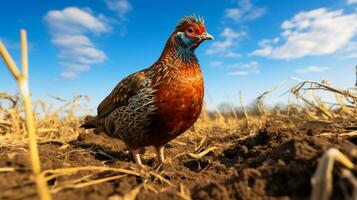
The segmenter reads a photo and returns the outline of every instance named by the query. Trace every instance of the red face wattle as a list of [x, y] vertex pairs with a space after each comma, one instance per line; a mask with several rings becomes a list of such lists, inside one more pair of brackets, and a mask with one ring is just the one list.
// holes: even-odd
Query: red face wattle
[[202, 24], [198, 24], [195, 23], [191, 24], [187, 24], [177, 28], [175, 33], [181, 38], [181, 41], [188, 46], [198, 47], [203, 41], [208, 40], [212, 40], [214, 39], [213, 36], [207, 33], [206, 30], [205, 26]]
[[188, 26], [184, 32], [186, 36], [186, 37], [190, 38], [197, 37], [195, 36], [200, 35], [204, 33], [205, 31], [206, 33], [206, 30], [204, 26], [192, 25], [190, 26]]
[[185, 36], [191, 39], [195, 40], [197, 40], [193, 42], [193, 46], [197, 46], [205, 39], [198, 37], [200, 36], [205, 33], [206, 33], [206, 30], [204, 26], [195, 25], [191, 25], [187, 27], [184, 32]]

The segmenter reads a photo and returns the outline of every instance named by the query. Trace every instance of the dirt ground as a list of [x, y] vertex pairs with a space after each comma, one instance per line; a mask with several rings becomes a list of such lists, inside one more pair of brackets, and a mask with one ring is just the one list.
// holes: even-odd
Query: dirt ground
[[[182, 194], [186, 193], [193, 199], [308, 199], [311, 191], [310, 179], [315, 171], [318, 161], [324, 151], [332, 147], [336, 147], [355, 163], [357, 162], [357, 138], [343, 139], [335, 137], [320, 137], [320, 133], [336, 133], [357, 130], [357, 123], [347, 126], [324, 124], [305, 124], [297, 128], [282, 128], [275, 124], [269, 124], [250, 136], [234, 133], [230, 134], [223, 128], [217, 128], [209, 131], [206, 139], [183, 136], [169, 143], [166, 147], [166, 156], [171, 160], [158, 171], [153, 168], [158, 164], [152, 148], [145, 149], [145, 156], [142, 156], [144, 164], [148, 166], [148, 170], [152, 170], [168, 181], [166, 182], [155, 176], [150, 175], [144, 176], [125, 175], [114, 180], [89, 186], [77, 188], [60, 186], [77, 184], [87, 180], [91, 180], [114, 176], [120, 174], [117, 172], [101, 171], [103, 172], [89, 171], [79, 172], [71, 175], [52, 178], [48, 182], [53, 193], [54, 199], [76, 200], [93, 199], [108, 199], [113, 200], [120, 199], [123, 195], [128, 194], [136, 188], [140, 189], [136, 198], [140, 200], [157, 199], [185, 199]], [[39, 145], [43, 169], [51, 169], [80, 166], [104, 166], [129, 169], [137, 167], [131, 161], [131, 156], [119, 140], [88, 132], [80, 135], [78, 140], [65, 144], [58, 142], [49, 142]], [[21, 147], [0, 147], [0, 167], [14, 167], [16, 171], [0, 172], [0, 199], [37, 199], [35, 186], [30, 176], [30, 166], [26, 149]], [[345, 199], [346, 192], [351, 192], [351, 185], [345, 180], [339, 176], [340, 165], [336, 164], [334, 170], [334, 185], [332, 199]], [[196, 152], [203, 152], [206, 148], [212, 150], [201, 158], [187, 153], [194, 152], [200, 141], [205, 141]], [[357, 175], [356, 167], [352, 172]]]

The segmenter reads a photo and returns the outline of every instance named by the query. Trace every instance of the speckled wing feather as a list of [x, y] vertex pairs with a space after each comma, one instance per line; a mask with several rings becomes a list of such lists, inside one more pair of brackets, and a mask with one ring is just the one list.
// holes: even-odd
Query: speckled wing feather
[[125, 78], [117, 84], [117, 85], [113, 90], [100, 104], [97, 109], [98, 117], [102, 118], [108, 115], [117, 108], [121, 107], [122, 106], [127, 106], [131, 97], [135, 95], [139, 88], [141, 84], [146, 78], [144, 71], [139, 71]]

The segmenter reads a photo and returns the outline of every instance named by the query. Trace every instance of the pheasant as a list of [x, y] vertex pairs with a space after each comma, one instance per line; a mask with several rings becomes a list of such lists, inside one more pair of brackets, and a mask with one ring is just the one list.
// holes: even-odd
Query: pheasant
[[81, 127], [87, 129], [95, 128], [96, 132], [104, 132], [109, 136], [122, 140], [132, 154], [134, 161], [143, 168], [139, 153], [142, 148], [149, 146], [154, 146], [156, 150], [159, 163], [164, 163], [164, 145], [184, 132], [196, 121], [200, 114], [203, 105], [204, 89], [204, 83], [201, 69], [194, 51], [204, 40], [212, 40], [214, 37], [207, 33], [202, 17], [186, 16], [180, 20], [174, 31], [168, 39], [161, 55], [155, 63], [147, 68], [132, 74], [120, 81], [113, 90], [100, 104], [97, 109], [97, 115], [91, 119], [86, 121]]

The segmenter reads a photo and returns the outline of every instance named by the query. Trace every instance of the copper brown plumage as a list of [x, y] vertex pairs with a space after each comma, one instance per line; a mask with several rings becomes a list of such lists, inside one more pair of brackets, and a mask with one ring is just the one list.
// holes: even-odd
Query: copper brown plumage
[[192, 16], [187, 16], [180, 20], [175, 30], [170, 36], [160, 57], [153, 65], [148, 68], [133, 74], [123, 79], [105, 99], [99, 105], [97, 111], [97, 116], [85, 122], [81, 127], [86, 128], [96, 128], [97, 131], [102, 131], [113, 137], [121, 139], [132, 153], [135, 161], [142, 166], [139, 151], [142, 147], [153, 146], [157, 149], [158, 158], [160, 163], [164, 161], [163, 148], [164, 145], [184, 132], [196, 121], [202, 109], [204, 92], [204, 84], [201, 70], [197, 58], [193, 51], [205, 40], [213, 39], [213, 37], [206, 32], [203, 19]]

